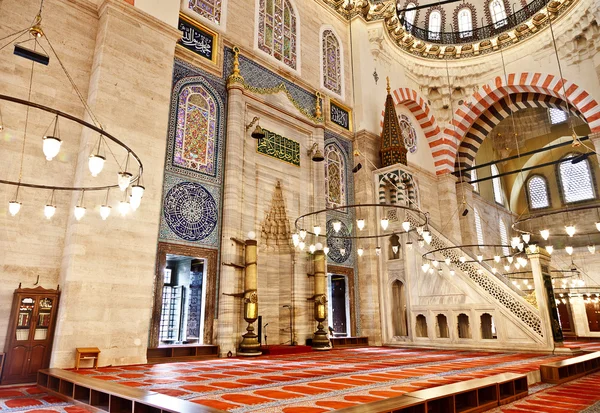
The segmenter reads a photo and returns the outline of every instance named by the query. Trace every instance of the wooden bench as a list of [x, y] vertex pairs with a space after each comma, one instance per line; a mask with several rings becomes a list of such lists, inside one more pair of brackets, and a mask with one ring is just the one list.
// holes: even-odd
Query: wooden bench
[[154, 392], [92, 378], [68, 371], [52, 368], [38, 371], [37, 384], [42, 390], [79, 405], [90, 407], [97, 412], [124, 413], [225, 413], [227, 412]]
[[219, 347], [216, 345], [169, 345], [153, 348], [147, 348], [147, 361], [149, 364], [158, 363], [182, 361], [199, 360], [218, 358], [219, 352]]
[[587, 354], [556, 362], [544, 364], [540, 365], [540, 369], [542, 382], [558, 384], [584, 376], [600, 369], [600, 351]]
[[98, 364], [99, 355], [101, 351], [96, 347], [90, 347], [88, 348], [76, 348], [76, 358], [75, 369], [78, 370], [81, 360], [93, 360], [93, 368], [97, 370]]
[[364, 336], [360, 336], [356, 337], [331, 337], [330, 340], [334, 348], [356, 347], [367, 346], [369, 345], [368, 341], [368, 337]]
[[396, 397], [362, 405], [345, 408], [335, 411], [339, 413], [471, 413], [483, 412], [493, 408], [513, 401], [528, 395], [527, 376], [523, 374], [505, 373], [484, 378], [465, 381], [412, 392]]

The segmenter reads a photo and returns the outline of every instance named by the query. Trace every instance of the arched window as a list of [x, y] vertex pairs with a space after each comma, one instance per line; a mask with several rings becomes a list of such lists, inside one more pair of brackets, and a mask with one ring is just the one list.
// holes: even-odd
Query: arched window
[[342, 60], [340, 43], [335, 33], [331, 30], [327, 29], [322, 32], [322, 53], [321, 57], [322, 65], [322, 83], [323, 87], [341, 96], [342, 94]]
[[261, 50], [277, 59], [293, 69], [297, 69], [297, 49], [298, 45], [297, 32], [297, 18], [294, 10], [289, 0], [259, 0], [258, 42], [258, 46]]
[[345, 204], [345, 166], [344, 159], [342, 154], [336, 145], [332, 144], [325, 147], [325, 168], [326, 202], [328, 208], [341, 206]]
[[577, 159], [577, 153], [571, 153], [563, 157], [563, 161], [559, 164], [559, 175], [563, 199], [566, 203], [570, 203], [593, 199], [595, 199], [595, 193], [593, 179], [588, 159]]
[[493, 186], [494, 198], [497, 203], [502, 204], [504, 203], [504, 198], [501, 180], [498, 176], [500, 174], [496, 165], [491, 165], [492, 184]]
[[219, 25], [222, 23], [222, 18], [223, 0], [188, 0], [184, 2], [183, 8], [184, 7], [194, 12], [210, 21], [215, 23]]
[[458, 23], [459, 37], [464, 38], [472, 36], [473, 24], [472, 18], [472, 14], [470, 8], [466, 7], [459, 10], [457, 17]]
[[566, 122], [568, 118], [567, 113], [561, 109], [553, 108], [549, 108], [548, 111], [550, 122], [552, 125]]
[[[473, 189], [475, 192], [479, 192], [479, 186], [478, 182], [474, 182], [472, 181], [477, 181], [478, 177], [477, 173], [477, 169], [474, 169], [470, 171], [471, 180], [473, 188]], [[473, 164], [473, 168], [474, 167], [477, 165]]]
[[217, 173], [217, 143], [218, 135], [217, 116], [218, 104], [210, 93], [202, 85], [191, 85], [182, 88], [179, 97], [178, 117], [176, 135], [174, 143], [172, 162], [174, 166], [212, 176]]
[[484, 244], [483, 233], [481, 222], [480, 214], [476, 208], [473, 208], [476, 232], [477, 239], [477, 243], [480, 245]]
[[[405, 26], [406, 30], [410, 31], [412, 28], [414, 24], [416, 16], [417, 10], [410, 10], [405, 12], [405, 17], [404, 22], [405, 20]], [[406, 5], [405, 9], [416, 7], [416, 4], [411, 2]]]
[[495, 28], [499, 28], [507, 24], [507, 16], [504, 4], [502, 0], [492, 0], [489, 4], [489, 9], [491, 18]]
[[539, 175], [535, 175], [530, 178], [527, 183], [527, 190], [529, 202], [530, 209], [546, 208], [550, 206], [549, 196], [547, 183], [545, 178]]
[[510, 252], [508, 245], [509, 245], [508, 235], [506, 226], [502, 219], [499, 219], [499, 225], [500, 243], [503, 245], [502, 250], [504, 256], [508, 256]]
[[433, 10], [429, 15], [428, 32], [428, 36], [430, 40], [440, 40], [440, 35], [442, 19], [441, 13], [437, 10]]

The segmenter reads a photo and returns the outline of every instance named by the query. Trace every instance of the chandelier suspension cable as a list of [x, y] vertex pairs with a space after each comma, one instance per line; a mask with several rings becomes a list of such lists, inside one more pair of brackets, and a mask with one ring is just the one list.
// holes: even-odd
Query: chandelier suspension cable
[[[513, 133], [517, 155], [517, 159], [521, 160], [521, 155], [519, 147], [518, 136], [515, 122], [514, 113], [513, 109], [511, 105], [510, 93], [507, 92], [506, 101], [512, 125]], [[502, 63], [503, 71], [506, 86], [508, 89], [508, 78], [506, 69], [506, 65], [502, 48], [500, 48], [500, 54]], [[525, 184], [525, 180], [523, 168], [525, 163], [521, 163], [519, 170], [519, 175], [524, 186]], [[525, 208], [522, 213], [518, 215], [518, 219], [528, 210]]]
[[[441, 228], [440, 232], [443, 233], [446, 228], [457, 214], [462, 204], [463, 205], [467, 205], [465, 192], [464, 187], [462, 187], [463, 180], [462, 173], [462, 168], [459, 164], [459, 181], [461, 184], [462, 196], [462, 200], [460, 204], [456, 207], [448, 220]], [[448, 59], [445, 59], [445, 65], [447, 81], [449, 92], [450, 116], [450, 122], [456, 135], [456, 126], [453, 121], [453, 116], [454, 112], [453, 110], [452, 93], [452, 89], [450, 79], [449, 68], [448, 63]], [[454, 140], [454, 134], [453, 137]]]
[[44, 36], [52, 52], [53, 53], [62, 69], [78, 97], [95, 126], [99, 127], [100, 129], [104, 130], [103, 126], [99, 120], [92, 111], [84, 98], [82, 94], [69, 73], [66, 68], [59, 56], [56, 52], [50, 40], [44, 31]]
[[[24, 159], [25, 149], [27, 137], [28, 121], [29, 119], [30, 107], [27, 105], [25, 122], [24, 129], [24, 134], [22, 148], [21, 153], [19, 173], [18, 182], [20, 184], [22, 180], [22, 176]], [[32, 61], [31, 68], [29, 83], [28, 97], [27, 100], [31, 102], [32, 87], [34, 72], [35, 62]], [[36, 48], [37, 40], [34, 45], [34, 52]], [[19, 186], [21, 185], [17, 185], [17, 193], [18, 195]]]

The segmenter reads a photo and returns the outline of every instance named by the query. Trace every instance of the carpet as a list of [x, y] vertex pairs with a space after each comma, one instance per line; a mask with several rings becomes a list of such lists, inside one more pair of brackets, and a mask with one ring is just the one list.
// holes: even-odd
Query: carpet
[[0, 412], [5, 413], [53, 413], [57, 412], [64, 413], [89, 413], [92, 411], [77, 406], [42, 391], [33, 385], [6, 386], [0, 387]]
[[500, 353], [448, 350], [428, 350], [409, 348], [363, 347], [291, 355], [269, 356], [248, 359], [234, 358], [150, 365], [106, 367], [95, 370], [79, 370], [77, 373], [98, 379], [153, 391], [208, 406], [237, 413], [253, 412], [319, 413], [396, 396], [412, 391], [506, 372], [525, 373], [539, 369], [540, 364], [564, 359], [564, 356], [518, 353]]

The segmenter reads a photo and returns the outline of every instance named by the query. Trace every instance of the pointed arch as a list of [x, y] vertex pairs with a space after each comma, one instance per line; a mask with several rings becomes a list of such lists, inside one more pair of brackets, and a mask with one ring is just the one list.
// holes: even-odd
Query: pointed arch
[[[435, 165], [437, 170], [444, 162], [450, 162], [453, 164], [456, 151], [456, 147], [451, 143], [443, 139], [441, 131], [433, 114], [426, 100], [421, 97], [416, 91], [410, 88], [399, 88], [392, 91], [392, 95], [395, 105], [403, 105], [407, 107], [416, 119], [423, 131], [433, 155]], [[381, 111], [380, 127], [383, 128], [383, 122], [385, 110]]]
[[452, 162], [448, 163], [445, 157], [438, 167], [438, 159], [433, 155], [436, 162], [437, 174], [449, 173], [458, 168], [472, 165], [475, 155], [487, 133], [504, 118], [513, 111], [531, 107], [552, 107], [566, 109], [566, 104], [563, 100], [563, 82], [565, 87], [567, 101], [572, 113], [580, 117], [587, 122], [592, 132], [600, 132], [600, 107], [597, 102], [588, 91], [574, 83], [550, 74], [524, 72], [510, 74], [505, 78], [499, 76], [489, 83], [483, 86], [460, 106], [455, 112], [450, 125], [444, 129], [441, 140], [448, 142], [447, 146], [456, 150], [456, 155]]

